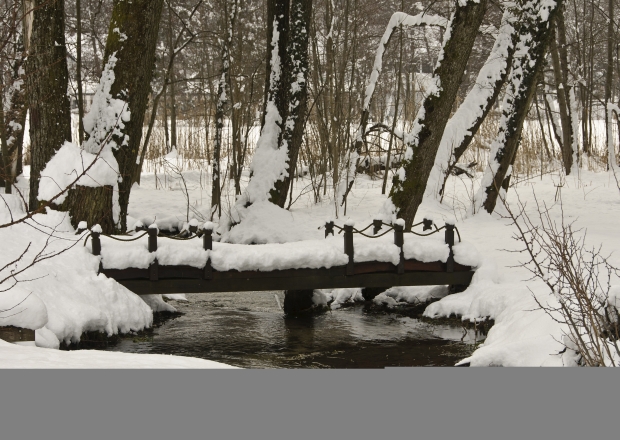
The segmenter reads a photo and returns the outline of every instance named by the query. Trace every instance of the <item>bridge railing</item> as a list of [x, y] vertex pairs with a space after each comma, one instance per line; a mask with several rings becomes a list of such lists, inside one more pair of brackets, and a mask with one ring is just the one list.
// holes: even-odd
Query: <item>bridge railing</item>
[[[405, 223], [401, 218], [390, 224], [385, 223], [381, 220], [374, 220], [371, 224], [360, 230], [355, 228], [355, 223], [349, 219], [343, 226], [336, 225], [334, 221], [325, 222], [325, 239], [330, 235], [334, 236], [334, 230], [338, 229], [338, 234], [344, 233], [344, 252], [348, 257], [348, 262], [346, 266], [346, 275], [355, 275], [355, 258], [354, 235], [358, 234], [371, 239], [382, 237], [393, 230], [394, 236], [394, 243], [399, 249], [399, 261], [397, 267], [397, 272], [402, 275], [405, 271], [404, 237], [405, 233], [423, 237], [433, 235], [444, 230], [444, 239], [449, 248], [449, 252], [446, 262], [446, 272], [454, 272], [455, 265], [453, 247], [455, 243], [455, 232], [461, 242], [460, 233], [454, 224], [447, 222], [442, 227], [437, 227], [432, 220], [426, 218], [421, 222], [413, 225], [412, 229], [423, 225], [423, 231], [432, 230], [427, 233], [420, 233], [412, 230], [404, 231]], [[158, 226], [154, 223], [147, 228], [140, 225], [133, 230], [146, 232], [139, 235], [126, 238], [103, 234], [100, 226], [96, 224], [85, 238], [84, 246], [90, 236], [92, 243], [92, 253], [96, 256], [101, 256], [101, 235], [115, 240], [125, 242], [136, 241], [148, 234], [148, 252], [153, 253], [157, 252], [159, 231]], [[203, 250], [208, 251], [213, 251], [213, 233], [216, 225], [208, 221], [199, 230], [197, 221], [189, 225], [188, 230], [184, 230], [177, 234], [166, 238], [177, 240], [191, 240], [197, 238], [202, 238]], [[149, 266], [149, 278], [152, 282], [158, 280], [159, 265], [156, 257]], [[213, 279], [213, 269], [210, 256], [204, 267], [203, 279]], [[78, 228], [78, 233], [82, 233], [87, 230], [85, 222], [81, 222]], [[365, 232], [372, 227], [374, 232], [371, 236]], [[384, 226], [389, 228], [380, 234], [379, 233]], [[100, 261], [100, 272], [103, 268]]]
[[[394, 230], [394, 243], [399, 249], [400, 256], [397, 268], [399, 274], [404, 273], [405, 269], [404, 244], [405, 224], [404, 220], [400, 219], [391, 224], [388, 224], [379, 219], [375, 219], [371, 224], [360, 230], [356, 229], [353, 221], [349, 220], [342, 227], [335, 224], [334, 220], [325, 223], [325, 239], [330, 235], [334, 236], [334, 229], [339, 229], [339, 234], [344, 232], [344, 252], [349, 258], [347, 266], [347, 274], [354, 274], [354, 245], [353, 234], [359, 234], [368, 238], [379, 238]], [[445, 242], [449, 248], [449, 254], [446, 263], [446, 272], [454, 272], [454, 256], [453, 247], [455, 243], [455, 230], [458, 236], [459, 242], [461, 241], [460, 233], [454, 224], [446, 222], [444, 226], [438, 228], [431, 219], [424, 218], [423, 221], [413, 225], [411, 229], [423, 225], [423, 231], [428, 230], [432, 230], [432, 232], [426, 233], [419, 233], [412, 230], [405, 232], [418, 236], [431, 236], [445, 229]], [[364, 233], [373, 226], [373, 235]], [[390, 228], [380, 234], [378, 234], [383, 226]]]

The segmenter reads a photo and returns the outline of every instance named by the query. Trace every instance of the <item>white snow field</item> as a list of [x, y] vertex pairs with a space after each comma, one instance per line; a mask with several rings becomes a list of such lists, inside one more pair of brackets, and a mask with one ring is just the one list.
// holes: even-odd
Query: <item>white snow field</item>
[[[455, 246], [456, 261], [479, 266], [471, 286], [462, 293], [448, 295], [444, 287], [392, 288], [375, 299], [389, 306], [441, 298], [427, 307], [425, 315], [431, 317], [458, 316], [472, 321], [495, 320], [486, 340], [466, 361], [473, 366], [570, 366], [576, 364], [576, 355], [561, 344], [564, 328], [538, 308], [534, 296], [543, 304], [555, 301], [541, 281], [531, 279], [530, 272], [519, 266], [525, 255], [509, 251], [520, 250], [520, 243], [511, 237], [517, 231], [501, 214], [471, 213], [474, 191], [481, 177], [479, 173], [473, 182], [468, 178], [454, 177], [449, 178], [443, 205], [429, 196], [419, 210], [417, 221], [430, 216], [439, 226], [445, 221], [455, 221], [465, 244]], [[0, 323], [36, 329], [36, 346], [57, 348], [60, 341], [77, 341], [84, 331], [100, 331], [110, 334], [140, 330], [152, 324], [152, 310], [172, 307], [157, 296], [143, 300], [114, 281], [96, 274], [99, 259], [91, 255], [61, 212], [36, 216], [26, 224], [0, 229], [0, 267], [16, 259], [31, 244], [24, 257], [12, 265], [16, 269], [26, 266], [50, 239], [44, 254], [69, 248], [66, 252], [39, 262], [18, 277], [22, 282], [0, 296]], [[220, 242], [214, 244], [214, 266], [223, 269], [257, 268], [264, 253], [236, 251], [243, 243], [261, 243], [249, 248], [269, 248], [269, 268], [290, 266], [289, 257], [299, 258], [297, 264], [316, 265], [312, 252], [332, 252], [333, 264], [340, 264], [342, 235], [324, 240], [323, 224], [332, 218], [340, 225], [349, 220], [363, 228], [379, 213], [387, 197], [381, 194], [381, 180], [359, 174], [348, 200], [346, 216], [341, 206], [337, 209], [329, 195], [315, 205], [308, 177], [294, 181], [293, 204], [289, 212], [259, 202], [247, 209], [243, 223], [228, 230], [226, 217], [219, 222]], [[536, 213], [534, 199], [551, 207], [553, 219], [560, 220], [560, 199], [565, 219], [588, 231], [587, 243], [593, 246], [602, 245], [604, 253], [611, 253], [610, 262], [620, 267], [620, 257], [612, 252], [620, 246], [620, 232], [615, 221], [620, 213], [620, 192], [612, 175], [581, 170], [579, 176], [562, 177], [557, 173], [525, 179], [508, 191], [508, 203], [516, 207], [517, 195], [531, 213]], [[202, 169], [182, 172], [188, 191], [177, 175], [143, 174], [141, 186], [135, 186], [131, 195], [128, 228], [138, 220], [147, 225], [156, 222], [161, 229], [183, 226], [193, 218], [207, 222], [210, 202], [209, 166]], [[0, 343], [0, 367], [36, 367], [112, 367], [199, 368], [224, 365], [194, 359], [88, 351], [66, 352]], [[436, 237], [408, 239], [405, 250], [411, 256], [443, 259], [446, 247]], [[371, 255], [391, 262], [394, 249], [389, 235], [374, 242], [381, 246], [355, 238], [360, 259]], [[162, 258], [175, 262], [202, 260], [205, 256], [195, 239], [190, 253], [181, 254], [177, 244], [161, 239]], [[347, 301], [362, 299], [358, 288], [317, 291], [315, 302], [332, 302], [332, 310]], [[9, 207], [15, 219], [24, 214], [17, 196], [3, 196], [7, 203], [0, 203], [0, 222], [10, 221]], [[106, 267], [111, 260], [123, 267], [119, 245], [112, 245], [103, 239], [103, 257]], [[223, 194], [223, 216], [228, 216], [235, 205], [233, 185], [228, 181]], [[27, 188], [27, 179], [21, 179], [20, 187]], [[118, 253], [106, 260], [106, 252]], [[427, 239], [430, 246], [417, 246]], [[241, 186], [247, 185], [247, 170]]]

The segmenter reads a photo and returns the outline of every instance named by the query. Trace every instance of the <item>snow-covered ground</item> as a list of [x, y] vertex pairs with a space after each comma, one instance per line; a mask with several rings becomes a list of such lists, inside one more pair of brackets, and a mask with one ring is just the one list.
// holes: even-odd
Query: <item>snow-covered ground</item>
[[[553, 299], [543, 282], [531, 279], [531, 273], [519, 265], [525, 260], [524, 254], [512, 252], [521, 249], [519, 242], [513, 238], [516, 231], [510, 220], [502, 217], [505, 210], [500, 206], [492, 216], [485, 212], [472, 214], [473, 194], [481, 176], [474, 179], [455, 177], [449, 179], [443, 205], [433, 200], [426, 200], [419, 211], [418, 218], [431, 217], [438, 223], [455, 219], [464, 241], [475, 243], [481, 262], [472, 284], [465, 292], [446, 296], [446, 292], [440, 288], [394, 288], [377, 298], [377, 302], [392, 305], [402, 302], [416, 302], [436, 298], [443, 298], [427, 307], [425, 315], [429, 317], [447, 317], [454, 315], [473, 321], [492, 319], [496, 322], [483, 345], [466, 361], [474, 365], [537, 366], [575, 365], [576, 356], [560, 342], [565, 329], [538, 307], [533, 295], [543, 304], [553, 304]], [[612, 175], [581, 170], [578, 176], [565, 177], [555, 173], [522, 181], [508, 192], [508, 202], [514, 209], [519, 198], [533, 218], [536, 213], [535, 198], [550, 207], [553, 220], [560, 221], [563, 213], [565, 221], [575, 221], [577, 228], [587, 229], [587, 243], [592, 246], [602, 245], [604, 253], [611, 253], [610, 263], [620, 267], [620, 256], [612, 253], [620, 244], [620, 233], [614, 222], [620, 212], [620, 192]], [[336, 208], [328, 196], [323, 203], [314, 204], [311, 192], [300, 196], [289, 211], [257, 211], [252, 220], [234, 227], [222, 236], [226, 241], [267, 243], [315, 239], [324, 231], [317, 229], [336, 216]], [[147, 222], [158, 219], [181, 226], [186, 220], [186, 201], [175, 180], [169, 181], [169, 190], [155, 190], [154, 175], [143, 175], [141, 188], [132, 193], [130, 215]], [[359, 226], [369, 224], [380, 210], [387, 197], [380, 194], [381, 180], [372, 180], [364, 175], [359, 175], [348, 201], [346, 216], [340, 207], [338, 225], [351, 218]], [[199, 180], [204, 182], [205, 172], [189, 171], [184, 174], [192, 205], [190, 216], [208, 216], [209, 189], [201, 186]], [[332, 309], [347, 301], [362, 299], [355, 288], [321, 292], [315, 302], [333, 301]], [[294, 198], [308, 189], [309, 179], [300, 179], [295, 182]], [[233, 196], [228, 193], [228, 207], [234, 206]]]
[[[576, 357], [561, 344], [563, 328], [538, 308], [533, 295], [543, 303], [553, 301], [544, 283], [531, 279], [527, 270], [519, 266], [524, 255], [509, 251], [521, 249], [519, 243], [511, 237], [516, 231], [509, 221], [498, 214], [472, 213], [468, 211], [478, 181], [454, 176], [448, 182], [445, 203], [426, 199], [417, 217], [432, 217], [438, 224], [455, 219], [464, 241], [475, 244], [480, 266], [471, 285], [465, 292], [446, 296], [446, 288], [394, 288], [379, 296], [377, 302], [392, 306], [402, 302], [415, 302], [443, 298], [427, 307], [425, 314], [430, 317], [460, 316], [470, 320], [494, 319], [495, 323], [483, 345], [466, 361], [474, 365], [536, 366], [574, 365]], [[36, 329], [37, 346], [57, 348], [60, 341], [77, 341], [84, 331], [101, 331], [110, 334], [142, 329], [152, 324], [152, 310], [164, 310], [171, 307], [158, 297], [146, 299], [149, 304], [113, 281], [96, 275], [98, 260], [89, 253], [63, 214], [52, 212], [38, 216], [27, 223], [0, 230], [1, 253], [0, 267], [17, 258], [31, 244], [23, 258], [12, 265], [13, 269], [24, 267], [47, 245], [43, 255], [69, 248], [63, 253], [39, 262], [18, 277], [23, 281], [2, 296], [0, 323]], [[233, 243], [282, 243], [306, 240], [319, 241], [323, 235], [322, 225], [332, 218], [341, 226], [348, 218], [360, 226], [369, 224], [387, 199], [381, 192], [381, 182], [360, 174], [348, 199], [346, 215], [342, 207], [336, 208], [329, 194], [318, 204], [313, 201], [308, 177], [294, 181], [294, 203], [289, 211], [274, 209], [249, 209], [244, 222], [228, 231], [221, 226], [222, 241]], [[620, 212], [620, 193], [611, 174], [581, 171], [579, 176], [564, 178], [557, 174], [546, 174], [520, 183], [508, 193], [509, 203], [515, 204], [518, 196], [530, 212], [534, 212], [534, 198], [551, 206], [554, 219], [560, 219], [559, 199], [565, 218], [588, 230], [588, 244], [595, 246], [602, 244], [604, 252], [611, 253], [620, 245], [620, 232], [614, 222]], [[143, 174], [141, 187], [135, 186], [131, 194], [129, 228], [137, 219], [148, 225], [155, 220], [160, 227], [179, 227], [192, 218], [207, 221], [210, 202], [209, 167], [205, 165], [201, 170], [183, 172], [184, 184], [174, 172], [167, 175]], [[110, 367], [141, 366], [199, 368], [218, 365], [204, 361], [163, 356], [147, 357], [88, 351], [70, 353], [2, 343], [0, 347], [0, 367], [59, 367], [78, 366]], [[315, 301], [337, 309], [342, 303], [361, 299], [358, 288], [316, 292]], [[0, 206], [1, 222], [9, 221], [8, 206], [16, 218], [23, 212], [17, 197], [5, 197], [8, 205]], [[224, 214], [229, 215], [234, 206], [234, 191], [230, 185], [224, 188]], [[222, 253], [222, 265], [239, 265], [240, 261], [228, 261]], [[610, 262], [620, 267], [620, 256], [612, 254]], [[23, 178], [19, 186], [28, 187]], [[248, 182], [245, 174], [242, 187]]]

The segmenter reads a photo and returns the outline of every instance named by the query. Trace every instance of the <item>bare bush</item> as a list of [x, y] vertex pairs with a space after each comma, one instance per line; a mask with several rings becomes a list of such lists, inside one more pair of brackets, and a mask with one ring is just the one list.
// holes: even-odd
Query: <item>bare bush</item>
[[590, 247], [586, 242], [586, 231], [575, 228], [575, 222], [565, 222], [560, 199], [559, 207], [561, 216], [559, 221], [554, 220], [551, 213], [552, 209], [536, 201], [536, 216], [533, 220], [526, 212], [524, 204], [518, 203], [519, 212], [515, 214], [505, 202], [504, 205], [518, 232], [514, 237], [524, 245], [523, 251], [528, 257], [528, 261], [523, 264], [532, 274], [535, 279], [543, 280], [552, 293], [553, 300], [544, 302], [534, 296], [535, 301], [553, 320], [563, 325], [564, 331], [562, 342], [568, 350], [573, 350], [579, 354], [578, 364], [585, 366], [620, 366], [620, 347], [617, 342], [620, 337], [618, 302], [611, 282], [619, 276], [619, 270], [609, 263], [609, 256], [602, 254], [602, 246]]

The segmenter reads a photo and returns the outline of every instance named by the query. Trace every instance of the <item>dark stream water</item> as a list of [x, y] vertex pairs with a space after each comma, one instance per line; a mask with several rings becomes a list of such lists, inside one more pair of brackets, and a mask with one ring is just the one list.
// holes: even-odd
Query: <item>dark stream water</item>
[[133, 338], [127, 336], [107, 350], [140, 353], [170, 354], [203, 358], [245, 368], [382, 368], [390, 366], [451, 366], [471, 353], [484, 338], [481, 334], [456, 325], [431, 323], [399, 314], [360, 304], [305, 318], [289, 318], [284, 316], [275, 299], [276, 293], [283, 303], [283, 292], [249, 292], [188, 295], [188, 302], [170, 301], [183, 315], [166, 321], [154, 329], [152, 334]]

